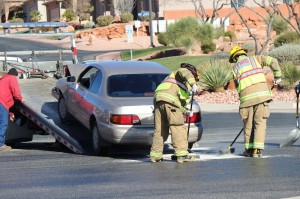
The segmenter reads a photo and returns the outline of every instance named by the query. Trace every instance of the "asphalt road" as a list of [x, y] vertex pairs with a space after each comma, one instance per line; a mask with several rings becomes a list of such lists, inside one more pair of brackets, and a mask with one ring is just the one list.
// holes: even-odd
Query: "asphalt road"
[[[32, 142], [17, 145], [14, 149], [0, 154], [1, 164], [0, 177], [2, 181], [0, 185], [0, 198], [250, 198], [282, 198], [296, 196], [300, 196], [299, 166], [300, 166], [299, 142], [289, 148], [278, 148], [278, 143], [294, 126], [292, 120], [294, 115], [290, 113], [273, 113], [269, 121], [265, 154], [264, 158], [244, 158], [239, 155], [243, 150], [242, 137], [238, 139], [235, 145], [236, 153], [231, 155], [218, 155], [218, 149], [225, 149], [236, 134], [240, 127], [232, 124], [241, 124], [236, 113], [208, 113], [203, 113], [203, 121], [205, 128], [203, 139], [195, 145], [194, 152], [201, 156], [196, 162], [180, 164], [170, 160], [173, 148], [166, 146], [164, 158], [167, 159], [160, 163], [150, 163], [146, 156], [149, 152], [149, 147], [116, 147], [111, 150], [107, 157], [99, 157], [83, 155], [76, 155], [61, 147], [53, 145], [54, 140], [46, 136], [36, 135]], [[220, 122], [215, 122], [216, 118]]]
[[[289, 132], [295, 128], [295, 114], [290, 110], [285, 111], [273, 112], [268, 122], [265, 156], [261, 158], [245, 158], [240, 155], [243, 151], [243, 136], [239, 137], [234, 146], [236, 150], [235, 154], [219, 155], [219, 149], [226, 149], [241, 128], [242, 123], [237, 112], [203, 112], [204, 133], [202, 139], [193, 148], [194, 153], [200, 157], [195, 162], [179, 164], [170, 159], [173, 151], [171, 146], [165, 145], [164, 161], [160, 163], [150, 163], [147, 157], [149, 153], [149, 147], [133, 146], [114, 146], [106, 157], [102, 157], [74, 154], [61, 145], [56, 145], [54, 138], [48, 135], [35, 135], [32, 142], [17, 144], [12, 150], [0, 153], [0, 180], [0, 198], [250, 198], [282, 198], [296, 196], [300, 196], [300, 174], [299, 170], [300, 162], [300, 141], [288, 148], [278, 148], [280, 142]], [[57, 121], [57, 103], [54, 98], [49, 95], [53, 80], [20, 80], [21, 88], [28, 104], [35, 110], [40, 109], [42, 114]], [[24, 88], [29, 81], [33, 81], [38, 87]], [[71, 128], [78, 130], [83, 128], [74, 122]], [[87, 130], [79, 132], [85, 132], [86, 140], [89, 140]]]
[[[48, 135], [35, 135], [32, 142], [17, 144], [12, 150], [0, 153], [0, 198], [22, 199], [37, 198], [49, 199], [64, 198], [160, 198], [270, 198], [284, 198], [300, 196], [300, 152], [300, 140], [290, 148], [278, 148], [279, 144], [295, 126], [295, 114], [289, 110], [277, 112], [272, 112], [268, 124], [265, 153], [263, 158], [245, 158], [240, 155], [243, 151], [243, 136], [239, 137], [234, 146], [236, 150], [235, 154], [219, 155], [219, 149], [226, 149], [242, 127], [242, 123], [237, 112], [225, 112], [221, 110], [218, 112], [202, 112], [204, 131], [202, 139], [193, 148], [194, 153], [201, 157], [194, 162], [179, 164], [170, 159], [173, 152], [172, 147], [168, 145], [165, 146], [164, 161], [159, 163], [150, 163], [147, 157], [149, 153], [149, 147], [133, 146], [114, 146], [106, 157], [102, 157], [74, 154], [62, 146], [54, 144], [55, 139]], [[24, 93], [28, 102], [43, 102], [41, 113], [48, 114], [47, 117], [57, 118], [55, 111], [56, 101], [49, 96], [50, 91], [44, 84], [38, 83], [34, 93]]]

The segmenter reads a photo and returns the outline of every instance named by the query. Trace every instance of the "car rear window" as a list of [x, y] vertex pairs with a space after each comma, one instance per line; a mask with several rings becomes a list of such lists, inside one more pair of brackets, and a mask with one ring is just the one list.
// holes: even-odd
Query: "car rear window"
[[108, 91], [108, 95], [114, 97], [149, 97], [153, 96], [157, 86], [163, 81], [168, 74], [122, 74], [118, 75], [114, 75], [109, 77], [107, 87]]

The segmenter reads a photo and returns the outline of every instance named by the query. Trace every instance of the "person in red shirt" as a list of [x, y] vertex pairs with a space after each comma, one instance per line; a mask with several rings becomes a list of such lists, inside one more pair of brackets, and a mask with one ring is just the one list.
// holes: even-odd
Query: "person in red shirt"
[[6, 75], [5, 75], [1, 78], [0, 79], [0, 151], [3, 151], [11, 149], [11, 147], [6, 145], [5, 144], [5, 135], [8, 125], [8, 121], [10, 117], [9, 114], [9, 110], [14, 104], [14, 100], [25, 102], [25, 101], [21, 94], [18, 81], [17, 79], [18, 73], [16, 69], [15, 68], [11, 68]]

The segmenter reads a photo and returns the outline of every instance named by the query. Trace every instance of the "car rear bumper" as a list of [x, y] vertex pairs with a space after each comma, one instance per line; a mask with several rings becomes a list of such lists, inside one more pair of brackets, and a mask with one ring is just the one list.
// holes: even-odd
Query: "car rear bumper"
[[[102, 138], [111, 143], [118, 144], [134, 144], [151, 145], [153, 139], [154, 129], [153, 127], [145, 128], [140, 128], [134, 127], [130, 128], [120, 127], [117, 127], [113, 128], [106, 128], [106, 130], [101, 132]], [[189, 136], [189, 140], [188, 138], [189, 143], [194, 143], [200, 140], [202, 136], [203, 131], [203, 127], [201, 123], [198, 123], [197, 126], [195, 124], [191, 124], [190, 127]], [[168, 141], [170, 140], [169, 138]]]

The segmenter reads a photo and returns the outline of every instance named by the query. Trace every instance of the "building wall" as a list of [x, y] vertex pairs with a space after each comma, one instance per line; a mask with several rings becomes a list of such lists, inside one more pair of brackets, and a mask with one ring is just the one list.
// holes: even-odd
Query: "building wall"
[[41, 15], [41, 20], [39, 21], [47, 21], [47, 9], [45, 5], [42, 5], [46, 2], [43, 0], [37, 0], [37, 8], [39, 12], [40, 12], [42, 16]]
[[51, 2], [46, 5], [47, 13], [47, 21], [56, 21], [60, 19], [61, 18], [61, 14], [65, 11], [61, 9], [61, 3], [59, 2]]
[[26, 19], [23, 21], [27, 22], [31, 22], [31, 19], [29, 15], [30, 12], [38, 9], [37, 6], [36, 2], [34, 0], [30, 0], [26, 2], [24, 8], [25, 10], [24, 11], [26, 14]]
[[[193, 3], [189, 0], [152, 0], [152, 11], [154, 12], [156, 11], [155, 7], [159, 6], [159, 11], [157, 14], [160, 19], [176, 19], [188, 16], [195, 16], [195, 8]], [[45, 3], [45, 0], [27, 0], [25, 4], [24, 9], [27, 14], [27, 18], [25, 21], [29, 22], [30, 20], [29, 13], [33, 10], [39, 10], [42, 15], [41, 21], [53, 20], [58, 17], [56, 15], [60, 14], [60, 18], [64, 11], [62, 10], [58, 11], [58, 10], [51, 7], [47, 8], [43, 3]], [[105, 15], [109, 15], [116, 16], [115, 10], [110, 10], [110, 0], [72, 0], [75, 5], [85, 1], [90, 3], [94, 6], [94, 10], [92, 14], [94, 21], [98, 16]], [[139, 13], [143, 11], [149, 11], [149, 0], [137, 0], [136, 7], [133, 11], [135, 16]], [[205, 2], [205, 9], [213, 9], [213, 2], [217, 0], [203, 1], [201, 2]], [[253, 0], [245, 0], [247, 6], [253, 7], [257, 7]], [[223, 13], [229, 12], [230, 4], [223, 7], [225, 11]], [[222, 3], [229, 2], [228, 0], [222, 0]], [[258, 2], [262, 2], [264, 0], [257, 0]], [[279, 0], [278, 3], [282, 3]], [[52, 9], [49, 11], [46, 9]], [[48, 18], [46, 17], [48, 12]], [[158, 2], [157, 6], [156, 3], [154, 2]]]

